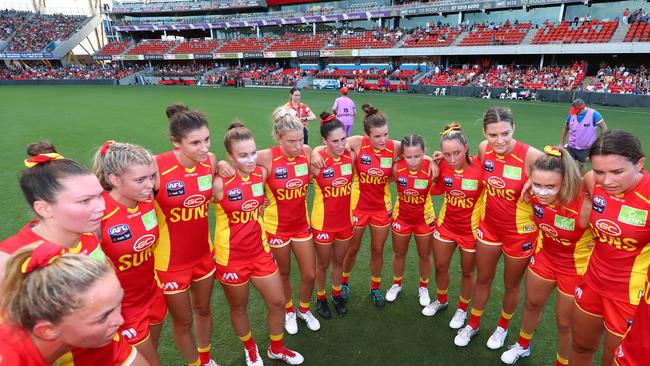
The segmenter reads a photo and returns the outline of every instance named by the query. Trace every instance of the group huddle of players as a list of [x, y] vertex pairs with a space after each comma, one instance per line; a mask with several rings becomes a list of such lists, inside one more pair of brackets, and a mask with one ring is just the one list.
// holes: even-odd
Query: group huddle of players
[[[602, 132], [587, 151], [593, 170], [582, 176], [568, 151], [556, 145], [539, 150], [514, 138], [515, 124], [509, 108], [492, 107], [483, 114], [483, 140], [472, 157], [463, 128], [455, 122], [440, 131], [440, 151], [428, 157], [422, 136], [410, 135], [398, 141], [389, 138], [387, 116], [369, 104], [363, 105], [363, 136], [352, 136], [333, 113], [320, 114], [322, 145], [312, 149], [304, 143], [306, 117], [288, 104], [273, 111], [273, 135], [278, 145], [258, 150], [252, 132], [241, 123], [233, 121], [224, 136], [225, 159], [220, 162], [212, 152], [208, 120], [199, 112], [178, 104], [166, 108], [172, 150], [154, 156], [142, 146], [108, 140], [96, 152], [91, 170], [59, 154], [54, 146], [43, 141], [29, 145], [19, 184], [36, 217], [15, 235], [0, 243], [0, 316], [0, 365], [160, 365], [157, 349], [162, 323], [169, 313], [176, 345], [187, 365], [217, 365], [211, 354], [212, 316], [210, 306], [214, 280], [220, 283], [229, 306], [232, 326], [242, 342], [247, 365], [264, 365], [256, 341], [252, 338], [247, 309], [250, 283], [259, 291], [268, 309], [269, 344], [266, 357], [295, 365], [305, 362], [301, 354], [284, 346], [283, 333], [297, 334], [299, 318], [312, 331], [320, 330], [320, 322], [310, 309], [315, 286], [317, 315], [330, 320], [330, 304], [343, 316], [352, 297], [349, 280], [366, 227], [370, 232], [370, 300], [380, 310], [400, 295], [406, 255], [411, 237], [415, 239], [420, 274], [418, 294], [423, 316], [433, 316], [448, 307], [449, 265], [458, 246], [461, 260], [461, 296], [448, 326], [458, 330], [454, 345], [464, 348], [478, 332], [500, 257], [504, 254], [504, 292], [501, 316], [486, 345], [493, 350], [502, 348], [508, 332], [508, 324], [522, 296], [520, 286], [525, 277], [525, 303], [518, 341], [501, 354], [501, 360], [509, 365], [530, 354], [532, 338], [549, 295], [557, 288], [557, 365], [590, 365], [604, 336], [603, 364], [640, 365], [650, 344], [646, 337], [649, 321], [648, 266], [650, 262], [650, 183], [640, 139], [625, 131]], [[389, 233], [392, 237], [394, 282], [385, 293], [380, 290], [383, 252]], [[292, 252], [300, 272], [298, 307], [293, 304], [290, 276]], [[214, 239], [209, 237], [208, 213], [212, 205], [216, 219]], [[432, 302], [427, 285], [434, 266], [436, 296]], [[436, 216], [431, 196], [444, 195], [444, 202]], [[310, 183], [314, 189], [313, 206], [308, 211], [307, 196]], [[391, 183], [398, 191], [392, 206]], [[330, 297], [325, 286], [330, 271]]]

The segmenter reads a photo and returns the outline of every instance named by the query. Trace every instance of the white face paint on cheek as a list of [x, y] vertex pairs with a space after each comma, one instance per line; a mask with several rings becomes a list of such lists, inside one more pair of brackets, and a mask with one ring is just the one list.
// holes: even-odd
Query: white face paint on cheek
[[558, 194], [559, 192], [559, 188], [555, 189], [550, 189], [538, 187], [533, 186], [532, 189], [533, 193], [537, 196], [554, 196]]

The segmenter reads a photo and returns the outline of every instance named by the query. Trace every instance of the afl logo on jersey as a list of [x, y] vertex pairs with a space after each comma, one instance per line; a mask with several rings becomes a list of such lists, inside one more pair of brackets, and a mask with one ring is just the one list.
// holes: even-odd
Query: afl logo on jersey
[[606, 205], [606, 201], [603, 197], [599, 195], [595, 195], [593, 199], [593, 207], [592, 205], [593, 210], [599, 213], [603, 213], [604, 210]]
[[377, 168], [371, 168], [367, 170], [368, 174], [372, 176], [376, 176], [380, 177], [384, 175], [383, 171], [381, 169]]
[[177, 180], [169, 182], [166, 185], [167, 195], [170, 197], [182, 195], [186, 194], [185, 193], [184, 186], [184, 182]]
[[259, 206], [259, 202], [256, 200], [252, 199], [243, 203], [242, 208], [240, 208], [244, 211], [252, 211], [258, 208]]
[[408, 182], [407, 178], [403, 177], [398, 177], [398, 179], [397, 181], [399, 186], [404, 187], [406, 187], [408, 183]]
[[539, 228], [544, 232], [550, 236], [555, 237], [559, 234], [558, 233], [555, 228], [545, 223], [543, 223], [539, 225]]
[[504, 181], [499, 177], [493, 176], [488, 179], [487, 183], [491, 186], [498, 189], [502, 189], [505, 188], [506, 185]]
[[454, 197], [462, 199], [466, 197], [466, 195], [463, 191], [459, 190], [453, 190], [449, 192], [449, 195]]
[[491, 160], [486, 160], [484, 163], [484, 170], [487, 172], [493, 172], [494, 168], [494, 162]]
[[288, 177], [288, 170], [284, 167], [277, 167], [274, 172], [276, 180], [277, 179], [287, 179]]
[[295, 178], [288, 181], [285, 186], [288, 189], [297, 189], [301, 188], [304, 184], [302, 180], [297, 178]]
[[243, 199], [243, 197], [242, 190], [238, 188], [233, 188], [235, 189], [232, 189], [227, 192], [228, 200], [231, 201], [238, 201]]
[[544, 208], [537, 204], [534, 204], [533, 208], [534, 210], [535, 216], [539, 217], [537, 218], [542, 218], [544, 214]]
[[404, 195], [409, 196], [418, 196], [418, 192], [416, 190], [412, 189], [407, 189], [403, 191]]
[[345, 185], [349, 182], [348, 181], [347, 179], [343, 177], [340, 177], [332, 181], [332, 186], [335, 187], [340, 187]]
[[151, 247], [155, 244], [156, 240], [156, 236], [155, 236], [151, 234], [148, 234], [141, 237], [134, 243], [133, 248], [134, 251], [139, 252], [146, 250], [146, 249]]
[[334, 170], [332, 167], [328, 167], [328, 168], [323, 169], [322, 173], [322, 177], [325, 178], [332, 178], [334, 175]]
[[443, 179], [443, 181], [446, 187], [452, 187], [454, 180], [452, 177], [445, 176]]
[[196, 194], [186, 198], [183, 203], [183, 207], [184, 206], [188, 208], [193, 208], [201, 206], [206, 200], [204, 196]]
[[132, 238], [132, 234], [131, 234], [129, 226], [126, 224], [118, 224], [113, 226], [108, 229], [108, 233], [112, 243], [117, 243]]
[[595, 224], [596, 228], [601, 231], [609, 235], [613, 236], [617, 236], [621, 235], [622, 231], [620, 227], [614, 222], [610, 220], [606, 219], [600, 219], [595, 222]]
[[359, 159], [360, 159], [361, 164], [367, 165], [371, 165], [372, 161], [372, 157], [369, 155], [365, 154], [361, 154]]

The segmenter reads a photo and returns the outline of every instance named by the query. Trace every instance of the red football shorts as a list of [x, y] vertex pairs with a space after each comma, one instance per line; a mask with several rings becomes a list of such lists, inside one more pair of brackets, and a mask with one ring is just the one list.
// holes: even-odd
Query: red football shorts
[[363, 228], [369, 225], [377, 227], [382, 227], [387, 226], [391, 224], [391, 215], [388, 211], [383, 211], [375, 213], [368, 213], [362, 212], [355, 210], [352, 215], [353, 226], [356, 228]]
[[635, 314], [637, 306], [621, 301], [614, 300], [600, 295], [586, 283], [584, 281], [576, 287], [575, 294], [576, 304], [580, 310], [591, 315], [603, 318], [605, 327], [608, 331], [620, 337], [624, 335]]
[[178, 293], [188, 290], [192, 282], [200, 281], [213, 275], [215, 268], [214, 259], [212, 255], [209, 255], [200, 260], [197, 264], [191, 267], [181, 270], [173, 271], [175, 270], [161, 271], [157, 270], [157, 274], [162, 286], [163, 291], [166, 295]]
[[454, 232], [448, 229], [444, 222], [441, 226], [437, 226], [434, 232], [434, 237], [438, 240], [442, 242], [455, 242], [463, 251], [470, 252], [476, 252], [476, 239], [474, 234], [470, 231], [464, 233], [460, 232]]
[[237, 286], [246, 284], [252, 278], [263, 278], [271, 276], [278, 271], [278, 266], [274, 259], [270, 253], [264, 253], [254, 260], [248, 263], [224, 266], [216, 264], [215, 278], [223, 285]]
[[478, 240], [487, 245], [501, 246], [503, 253], [511, 257], [520, 258], [530, 257], [534, 253], [538, 236], [538, 232], [535, 230], [530, 233], [524, 234], [513, 233], [505, 232], [501, 230], [488, 228], [484, 223], [485, 222], [481, 220], [477, 229], [476, 230]]
[[353, 235], [353, 230], [351, 225], [349, 228], [339, 231], [321, 231], [313, 229], [312, 230], [314, 242], [321, 245], [328, 245], [332, 244], [336, 240], [347, 240], [351, 239]]
[[286, 246], [291, 241], [304, 241], [308, 240], [312, 238], [312, 230], [306, 222], [305, 225], [294, 230], [290, 233], [284, 233], [280, 232], [273, 234], [266, 231], [266, 236], [269, 246], [273, 248], [278, 248]]

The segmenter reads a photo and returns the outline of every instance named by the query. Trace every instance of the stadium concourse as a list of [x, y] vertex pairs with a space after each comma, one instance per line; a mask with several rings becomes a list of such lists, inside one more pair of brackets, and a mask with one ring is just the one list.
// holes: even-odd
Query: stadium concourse
[[[125, 296], [113, 306], [108, 342], [90, 345], [91, 337], [42, 334], [42, 322], [55, 326], [41, 311], [26, 322], [18, 319], [36, 308], [27, 303], [22, 314], [13, 310], [14, 300], [29, 291], [10, 291], [0, 304], [0, 359], [27, 365], [113, 365], [259, 366], [265, 364], [452, 364], [591, 365], [597, 359], [608, 366], [648, 365], [650, 314], [650, 179], [642, 146], [648, 148], [650, 95], [650, 5], [636, 0], [330, 0], [117, 0], [89, 3], [89, 10], [73, 11], [37, 0], [19, 9], [0, 10], [0, 99], [6, 101], [4, 135], [6, 171], [21, 169], [21, 187], [33, 211], [25, 209], [13, 174], [0, 177], [9, 192], [7, 226], [0, 228], [0, 270], [23, 285], [77, 249], [112, 261]], [[46, 244], [17, 267], [9, 258], [21, 240]], [[92, 174], [83, 167], [94, 150]], [[80, 215], [93, 216], [82, 229]], [[25, 161], [23, 145], [45, 139], [30, 146]]]

